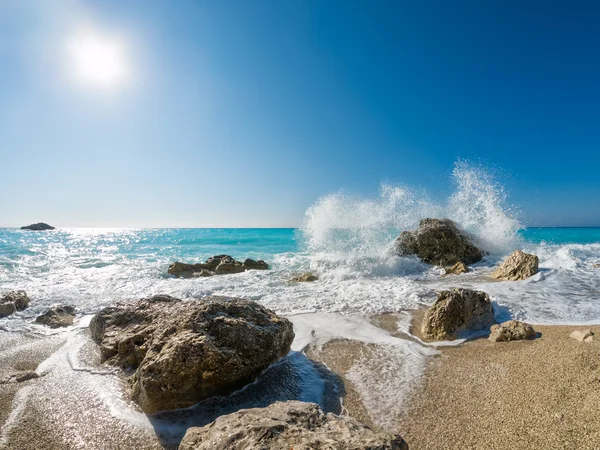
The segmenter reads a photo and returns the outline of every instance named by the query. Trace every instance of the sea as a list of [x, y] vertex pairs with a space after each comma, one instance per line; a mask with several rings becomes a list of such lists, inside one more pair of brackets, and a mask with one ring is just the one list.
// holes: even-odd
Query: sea
[[[453, 287], [470, 287], [488, 292], [498, 321], [516, 318], [534, 324], [600, 324], [600, 268], [593, 267], [600, 262], [600, 228], [534, 228], [521, 225], [519, 211], [509, 206], [504, 188], [482, 169], [458, 164], [454, 169], [451, 194], [441, 201], [434, 201], [426, 192], [401, 185], [383, 184], [378, 195], [364, 197], [337, 192], [318, 199], [306, 212], [301, 228], [168, 228], [113, 229], [103, 228], [62, 228], [47, 232], [33, 232], [10, 228], [0, 229], [0, 292], [24, 289], [33, 301], [28, 309], [0, 320], [0, 332], [55, 336], [62, 333], [69, 336], [70, 347], [63, 351], [70, 363], [60, 370], [74, 369], [76, 354], [91, 316], [102, 308], [120, 302], [163, 293], [195, 302], [212, 295], [240, 297], [256, 301], [293, 321], [296, 335], [289, 362], [298, 375], [298, 390], [283, 395], [323, 403], [324, 380], [297, 358], [308, 343], [317, 340], [319, 345], [337, 336], [379, 345], [393, 363], [385, 373], [371, 373], [367, 362], [352, 369], [349, 377], [361, 393], [374, 422], [385, 426], [391, 410], [402, 408], [407, 386], [422, 375], [427, 357], [436, 353], [435, 346], [395, 337], [372, 325], [368, 318], [381, 313], [399, 313], [399, 329], [409, 333], [410, 312], [433, 304], [438, 291]], [[449, 217], [488, 253], [468, 274], [442, 277], [443, 269], [422, 263], [415, 257], [399, 257], [394, 251], [394, 239], [403, 231], [417, 228], [420, 219], [427, 217]], [[218, 254], [265, 260], [271, 269], [204, 278], [178, 279], [166, 274], [172, 261], [196, 263]], [[494, 282], [484, 276], [516, 248], [539, 256], [539, 273], [524, 281]], [[51, 330], [36, 324], [34, 318], [53, 305], [75, 305], [77, 313], [76, 326], [63, 330]], [[94, 385], [98, 395], [118, 417], [134, 417], [123, 412], [125, 403], [106, 397], [104, 382]], [[290, 281], [294, 275], [310, 271], [320, 278], [316, 282], [300, 283]], [[132, 426], [147, 424], [141, 415]]]

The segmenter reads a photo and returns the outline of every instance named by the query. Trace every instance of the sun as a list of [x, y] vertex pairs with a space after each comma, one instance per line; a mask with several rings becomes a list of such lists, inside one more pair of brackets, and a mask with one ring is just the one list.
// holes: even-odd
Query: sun
[[68, 52], [74, 77], [79, 81], [88, 85], [103, 88], [114, 88], [124, 83], [128, 75], [128, 66], [123, 43], [117, 39], [102, 36], [89, 30], [85, 30], [76, 34], [68, 43]]

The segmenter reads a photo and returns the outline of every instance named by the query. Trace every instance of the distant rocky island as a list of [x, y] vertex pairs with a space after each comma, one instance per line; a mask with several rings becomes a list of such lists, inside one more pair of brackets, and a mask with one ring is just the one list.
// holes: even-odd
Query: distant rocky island
[[55, 230], [55, 227], [52, 226], [46, 223], [40, 222], [41, 223], [37, 223], [21, 227], [21, 230], [42, 231], [51, 230]]

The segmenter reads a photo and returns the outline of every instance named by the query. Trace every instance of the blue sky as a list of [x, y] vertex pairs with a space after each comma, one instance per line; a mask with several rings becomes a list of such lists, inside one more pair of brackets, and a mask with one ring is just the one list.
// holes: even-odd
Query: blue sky
[[[366, 196], [375, 195], [382, 181], [426, 189], [434, 197], [444, 198], [452, 190], [449, 176], [457, 158], [473, 161], [495, 171], [528, 225], [600, 226], [600, 5], [594, 2], [474, 1], [373, 2], [295, 1], [140, 1], [0, 0], [0, 161], [4, 193], [0, 198], [0, 226], [17, 226], [40, 220], [62, 226], [300, 226], [305, 210], [321, 196], [340, 190]], [[119, 44], [128, 78], [108, 88], [73, 80], [74, 64], [64, 49], [82, 27]]]

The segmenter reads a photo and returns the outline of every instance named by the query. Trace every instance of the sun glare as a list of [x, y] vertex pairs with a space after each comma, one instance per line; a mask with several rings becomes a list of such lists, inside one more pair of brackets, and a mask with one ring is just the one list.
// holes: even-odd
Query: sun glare
[[128, 73], [124, 46], [119, 40], [104, 37], [89, 31], [85, 31], [72, 38], [68, 46], [69, 55], [71, 59], [73, 73], [80, 82], [90, 85], [105, 88], [113, 88], [121, 84], [126, 80]]

